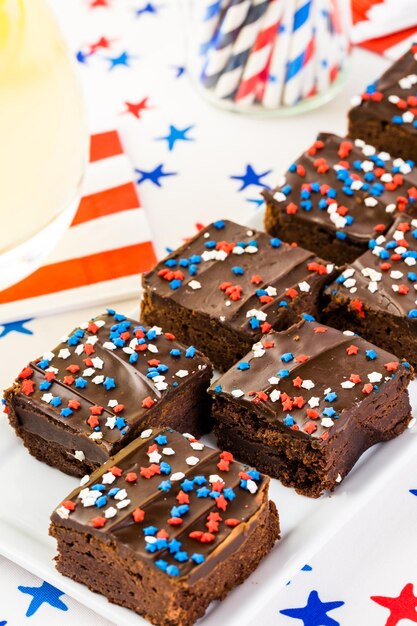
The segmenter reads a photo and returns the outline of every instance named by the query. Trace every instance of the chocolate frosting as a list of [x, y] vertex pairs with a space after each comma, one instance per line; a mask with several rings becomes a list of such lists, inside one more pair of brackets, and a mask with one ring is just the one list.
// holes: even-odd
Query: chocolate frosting
[[144, 276], [143, 283], [145, 291], [156, 294], [163, 299], [169, 299], [189, 309], [220, 321], [224, 326], [232, 329], [252, 340], [261, 335], [262, 322], [275, 326], [288, 307], [294, 297], [303, 297], [320, 281], [320, 285], [331, 277], [334, 267], [311, 253], [299, 247], [289, 245], [276, 238], [271, 239], [267, 234], [226, 220], [222, 220], [209, 225], [183, 246], [168, 256], [151, 271]]
[[386, 236], [382, 235], [370, 243], [371, 248], [352, 263], [327, 289], [328, 294], [338, 294], [353, 301], [358, 315], [365, 315], [364, 307], [372, 307], [399, 317], [407, 317], [413, 320], [417, 317], [417, 220], [404, 215], [396, 220]]
[[197, 441], [189, 434], [182, 435], [169, 429], [148, 429], [99, 469], [81, 481], [82, 485], [73, 491], [63, 503], [56, 508], [51, 517], [53, 524], [93, 534], [105, 542], [116, 541], [119, 552], [127, 551], [172, 576], [186, 577], [188, 583], [192, 583], [239, 547], [256, 521], [256, 515], [267, 502], [268, 478], [233, 460], [232, 455], [214, 450]]
[[[28, 430], [51, 440], [57, 440], [63, 444], [76, 441], [89, 458], [102, 461], [129, 436], [130, 431], [146, 424], [152, 415], [171, 394], [180, 392], [189, 382], [190, 378], [197, 376], [211, 366], [206, 358], [192, 347], [187, 348], [175, 341], [172, 335], [163, 333], [159, 327], [149, 329], [110, 310], [77, 328], [52, 351], [46, 353], [23, 370], [16, 381], [13, 400], [18, 405], [20, 418]], [[94, 446], [101, 451], [91, 454]]]
[[359, 98], [359, 104], [351, 112], [355, 117], [378, 118], [386, 122], [391, 122], [412, 135], [417, 135], [417, 119], [416, 115], [417, 111], [417, 46], [413, 45], [407, 52], [384, 72], [378, 80], [371, 84]]
[[400, 364], [395, 356], [376, 347], [348, 330], [344, 332], [309, 321], [302, 321], [286, 331], [265, 335], [246, 357], [217, 380], [210, 388], [210, 392], [242, 405], [278, 430], [291, 429], [295, 436], [310, 437], [319, 445], [323, 445], [348, 424], [350, 414], [355, 411], [360, 403], [364, 404], [396, 377], [404, 375], [409, 376], [408, 364]]
[[417, 183], [417, 169], [400, 159], [391, 159], [387, 153], [380, 152], [358, 139], [354, 141], [331, 134], [323, 133], [318, 136], [317, 140], [289, 169], [283, 182], [272, 191], [264, 190], [263, 194], [266, 200], [283, 213], [285, 220], [300, 220], [306, 223], [312, 223], [333, 233], [340, 239], [346, 239], [361, 243], [365, 243], [376, 235], [387, 230], [392, 223], [396, 212], [401, 211], [415, 212], [417, 205], [417, 190], [413, 188]]

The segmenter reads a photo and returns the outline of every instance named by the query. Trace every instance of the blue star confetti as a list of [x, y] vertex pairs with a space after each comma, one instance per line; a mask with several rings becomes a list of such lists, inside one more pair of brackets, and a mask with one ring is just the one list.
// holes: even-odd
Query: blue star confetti
[[63, 611], [67, 611], [68, 607], [59, 597], [65, 594], [55, 587], [44, 581], [40, 587], [32, 587], [18, 586], [18, 590], [25, 594], [31, 595], [32, 599], [26, 613], [26, 617], [29, 617], [36, 613], [37, 611], [44, 603]]
[[246, 198], [246, 202], [250, 202], [250, 203], [254, 204], [256, 209], [263, 205], [264, 205], [265, 201], [262, 197], [258, 198]]
[[163, 172], [164, 166], [165, 165], [161, 164], [154, 169], [155, 170], [147, 171], [139, 169], [135, 169], [136, 173], [140, 175], [137, 181], [137, 184], [140, 184], [148, 180], [157, 186], [162, 187], [160, 180], [160, 178], [178, 175], [176, 172]]
[[156, 15], [158, 11], [158, 7], [153, 4], [152, 2], [147, 2], [143, 7], [136, 9], [136, 16], [140, 16], [146, 14], [151, 14]]
[[119, 56], [113, 57], [107, 57], [107, 59], [110, 63], [109, 70], [113, 70], [115, 67], [120, 66], [130, 67], [130, 61], [134, 58], [130, 56], [128, 52], [124, 51]]
[[192, 125], [187, 127], [183, 129], [179, 129], [172, 125], [169, 126], [169, 131], [168, 135], [162, 137], [158, 137], [157, 140], [167, 140], [169, 150], [172, 151], [177, 141], [194, 141], [194, 139], [187, 136], [187, 133], [195, 127]]
[[340, 626], [338, 622], [327, 615], [328, 612], [337, 609], [346, 603], [342, 601], [324, 602], [320, 600], [317, 590], [312, 590], [309, 596], [305, 607], [284, 609], [280, 611], [280, 613], [294, 619], [302, 620], [304, 626]]
[[30, 322], [35, 318], [30, 318], [22, 320], [3, 324], [0, 324], [1, 331], [0, 332], [0, 338], [5, 337], [12, 332], [16, 332], [22, 334], [33, 335], [33, 331], [25, 327], [25, 323], [26, 324]]
[[0, 626], [5, 626], [7, 625], [7, 621], [1, 621], [0, 624]]
[[240, 176], [236, 175], [230, 176], [231, 179], [238, 180], [242, 182], [241, 186], [238, 191], [242, 191], [251, 185], [263, 187], [268, 187], [261, 179], [266, 176], [270, 174], [273, 170], [268, 170], [262, 173], [257, 174], [251, 165], [247, 163], [245, 174]]
[[185, 66], [180, 65], [176, 66], [177, 65], [173, 66], [172, 66], [176, 73], [175, 77], [178, 78], [180, 78], [185, 72], [186, 71]]
[[410, 489], [409, 491], [412, 495], [417, 496], [417, 489]]

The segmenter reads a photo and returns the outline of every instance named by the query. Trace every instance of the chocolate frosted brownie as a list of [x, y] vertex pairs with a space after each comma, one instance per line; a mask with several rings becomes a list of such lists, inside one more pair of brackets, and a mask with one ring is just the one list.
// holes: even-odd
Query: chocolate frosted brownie
[[366, 88], [364, 92], [353, 101], [355, 105], [349, 113], [349, 134], [353, 137], [358, 137], [394, 155], [417, 162], [417, 45], [414, 45], [377, 80]]
[[219, 379], [210, 389], [214, 399], [213, 413], [218, 444], [227, 448], [240, 460], [254, 465], [271, 476], [279, 478], [285, 486], [294, 487], [301, 494], [317, 498], [325, 489], [331, 491], [346, 476], [363, 452], [377, 442], [388, 440], [400, 434], [407, 426], [411, 417], [407, 387], [411, 374], [409, 363], [400, 363], [397, 357], [374, 346], [350, 331], [343, 332], [314, 322], [303, 321], [280, 333], [270, 333], [259, 342], [247, 356]]
[[354, 330], [367, 339], [405, 359], [417, 368], [417, 221], [405, 215], [398, 218], [388, 233], [370, 241], [370, 249], [350, 265], [333, 284], [327, 288], [326, 293], [329, 302], [324, 314], [327, 323], [338, 328]]
[[179, 340], [196, 345], [222, 372], [244, 355], [255, 341], [272, 328], [279, 330], [288, 328], [303, 312], [315, 316], [320, 308], [320, 295], [323, 288], [335, 275], [334, 266], [302, 248], [284, 243], [263, 233], [229, 221], [218, 221], [205, 228], [190, 241], [171, 254], [143, 278], [144, 295], [142, 305], [142, 319], [159, 324], [175, 333]]
[[189, 626], [202, 616], [211, 601], [223, 599], [231, 589], [244, 581], [271, 549], [279, 535], [278, 515], [274, 504], [268, 500], [269, 479], [258, 472], [234, 461], [230, 453], [217, 451], [205, 446], [188, 434], [181, 435], [171, 430], [155, 430], [149, 429], [91, 476], [83, 479], [80, 486], [63, 501], [52, 514], [50, 532], [58, 541], [57, 569], [63, 574], [106, 596], [109, 600], [133, 610], [159, 626]]
[[172, 334], [162, 332], [158, 326], [147, 328], [109, 309], [108, 312], [80, 325], [53, 350], [46, 353], [23, 369], [12, 387], [4, 392], [10, 422], [30, 452], [37, 458], [69, 474], [80, 476], [95, 469], [134, 438], [143, 428], [158, 425], [168, 425], [202, 434], [211, 430], [210, 406], [211, 400], [207, 393], [212, 371], [209, 361], [192, 346], [186, 347], [176, 342]]
[[359, 139], [355, 141], [324, 133], [318, 136], [317, 140], [289, 169], [282, 183], [272, 191], [264, 190], [263, 194], [267, 203], [265, 226], [268, 232], [287, 241], [294, 241], [340, 265], [352, 261], [366, 250], [369, 241], [391, 227], [395, 213], [405, 211], [417, 216], [417, 168], [399, 158], [392, 158], [386, 153], [378, 153], [374, 147]]

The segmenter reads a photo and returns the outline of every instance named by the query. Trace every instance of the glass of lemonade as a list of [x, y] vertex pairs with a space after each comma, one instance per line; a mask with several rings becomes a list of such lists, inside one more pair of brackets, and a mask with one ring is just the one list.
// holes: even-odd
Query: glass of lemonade
[[76, 76], [74, 59], [64, 40], [46, 0], [0, 0], [0, 290], [18, 281], [36, 269], [51, 249], [58, 244], [60, 237], [71, 222], [77, 208], [80, 197], [80, 189], [88, 153], [88, 138], [81, 89]]

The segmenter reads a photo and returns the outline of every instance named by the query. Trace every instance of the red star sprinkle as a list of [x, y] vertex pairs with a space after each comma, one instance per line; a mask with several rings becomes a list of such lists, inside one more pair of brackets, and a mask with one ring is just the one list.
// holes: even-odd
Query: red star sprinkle
[[270, 331], [272, 327], [271, 324], [265, 321], [261, 326], [261, 330], [263, 334], [264, 334]]
[[106, 523], [106, 519], [103, 517], [99, 516], [97, 517], [92, 519], [91, 522], [92, 526], [96, 528], [103, 528]]
[[135, 482], [137, 479], [137, 474], [134, 472], [128, 472], [125, 478], [126, 482]]
[[62, 506], [67, 509], [71, 511], [75, 510], [76, 506], [76, 504], [70, 500], [68, 500], [63, 502], [62, 501]]
[[388, 370], [386, 371], [395, 371], [398, 369], [399, 363], [397, 362], [389, 362], [385, 364], [384, 363], [384, 367]]
[[407, 583], [401, 591], [399, 597], [371, 596], [371, 600], [390, 611], [390, 614], [384, 626], [396, 626], [402, 620], [407, 619], [417, 623], [417, 598], [413, 592], [413, 583]]
[[142, 522], [143, 521], [145, 517], [145, 513], [142, 509], [138, 508], [136, 508], [132, 513], [133, 518], [136, 523]]
[[316, 327], [314, 330], [315, 333], [320, 334], [325, 333], [327, 332], [327, 328], [323, 327], [319, 326], [321, 327]]
[[366, 383], [363, 387], [362, 392], [366, 394], [368, 394], [372, 392], [373, 390], [373, 385], [370, 383]]
[[167, 523], [174, 526], [179, 525], [181, 525], [183, 520], [182, 519], [181, 517], [173, 517], [169, 519], [168, 518]]
[[21, 386], [21, 390], [24, 394], [28, 396], [34, 392], [34, 382], [31, 380], [27, 379], [23, 381]]
[[114, 476], [119, 477], [122, 475], [123, 471], [122, 469], [116, 466], [114, 466], [109, 469], [109, 472], [113, 474]]
[[298, 296], [298, 291], [294, 288], [290, 288], [286, 290], [285, 295], [288, 297], [292, 298], [292, 299]]
[[346, 352], [349, 356], [351, 355], [355, 355], [357, 354], [359, 349], [358, 347], [354, 345], [350, 345], [350, 346], [346, 348]]
[[33, 373], [33, 369], [29, 368], [31, 367], [26, 367], [19, 373], [18, 378], [21, 379], [25, 379], [30, 377]]
[[240, 524], [241, 523], [238, 519], [234, 518], [229, 518], [225, 520], [225, 524], [230, 527], [234, 527]]
[[349, 380], [354, 383], [357, 384], [361, 382], [361, 379], [359, 375], [357, 374], [352, 373]]
[[101, 415], [103, 411], [104, 410], [102, 406], [96, 405], [94, 405], [90, 407], [89, 406], [89, 410], [92, 415]]
[[301, 388], [301, 387], [303, 380], [300, 376], [296, 376], [298, 377], [294, 378], [292, 382], [294, 387]]
[[[95, 52], [99, 49], [109, 49], [111, 41], [107, 38], [103, 36], [102, 36], [94, 43], [89, 46], [90, 50], [90, 54], [94, 53]], [[90, 331], [90, 327], [88, 327], [89, 332], [97, 332], [95, 331]], [[94, 324], [90, 324], [91, 326]]]
[[75, 399], [70, 399], [68, 403], [68, 407], [74, 410], [75, 410], [79, 409], [80, 405], [80, 403], [79, 401]]
[[142, 401], [142, 407], [147, 408], [151, 408], [155, 403], [153, 399], [149, 396]]
[[358, 315], [360, 318], [364, 318], [365, 314], [363, 310], [363, 304], [360, 300], [356, 299], [351, 301], [350, 306]]
[[181, 490], [180, 490], [176, 497], [176, 500], [181, 504], [189, 504], [189, 498], [188, 494], [187, 494]]

